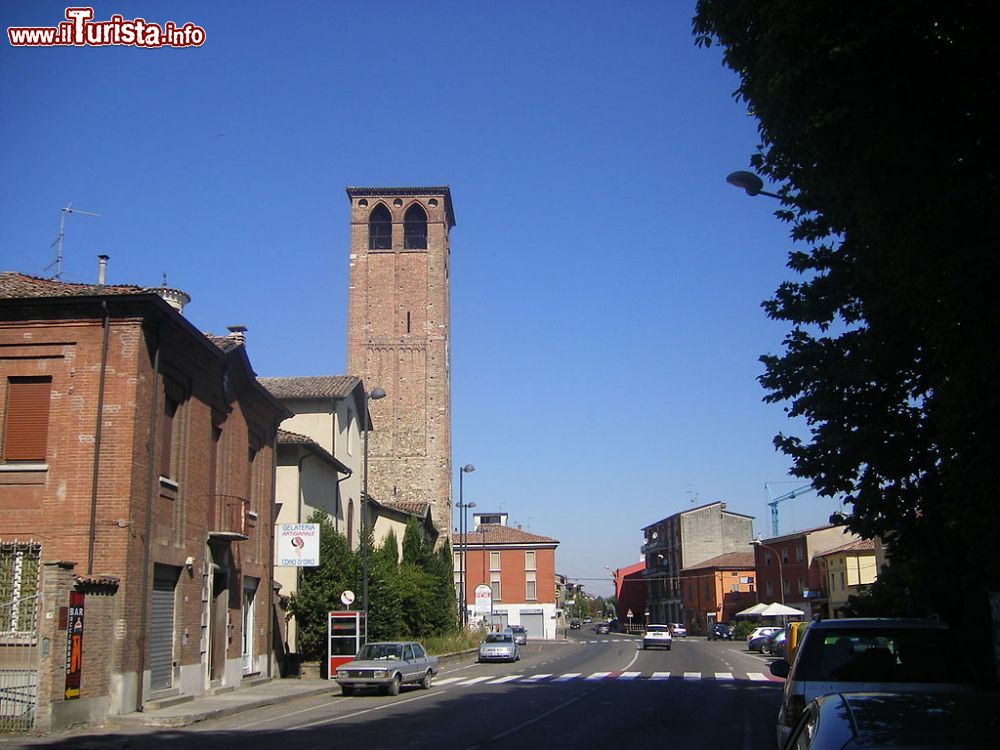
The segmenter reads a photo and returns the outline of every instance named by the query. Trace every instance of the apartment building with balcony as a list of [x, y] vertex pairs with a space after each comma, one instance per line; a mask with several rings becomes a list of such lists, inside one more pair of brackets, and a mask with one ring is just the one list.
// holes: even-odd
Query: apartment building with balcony
[[730, 553], [747, 551], [752, 537], [753, 517], [728, 511], [724, 502], [717, 501], [670, 515], [642, 529], [644, 541], [641, 551], [645, 558], [645, 575], [647, 583], [647, 608], [650, 613], [649, 621], [655, 623], [679, 622], [691, 628], [694, 623], [687, 622], [681, 571], [718, 556]]

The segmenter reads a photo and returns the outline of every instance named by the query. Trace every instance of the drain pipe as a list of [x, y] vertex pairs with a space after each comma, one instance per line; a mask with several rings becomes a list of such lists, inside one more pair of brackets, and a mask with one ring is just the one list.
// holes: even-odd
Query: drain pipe
[[156, 330], [150, 404], [148, 449], [147, 456], [147, 492], [144, 529], [143, 549], [141, 608], [140, 623], [138, 640], [137, 697], [136, 711], [142, 712], [144, 708], [144, 675], [146, 662], [147, 632], [149, 611], [149, 587], [151, 575], [149, 568], [151, 549], [152, 510], [154, 495], [154, 480], [158, 474], [154, 468], [157, 414], [159, 399], [160, 329], [162, 324], [158, 324]]
[[[103, 312], [103, 335], [99, 381], [93, 459], [92, 484], [87, 565], [87, 574], [92, 576], [96, 536], [96, 528], [99, 470], [102, 435], [103, 409], [105, 396], [105, 386], [109, 341], [110, 316], [107, 302], [102, 300], [101, 305]], [[104, 276], [103, 269], [108, 256], [100, 256], [102, 267], [99, 286], [103, 286]]]

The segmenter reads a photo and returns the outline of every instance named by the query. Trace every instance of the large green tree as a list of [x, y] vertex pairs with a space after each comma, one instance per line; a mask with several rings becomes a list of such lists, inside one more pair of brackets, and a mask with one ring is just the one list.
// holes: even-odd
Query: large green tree
[[764, 307], [770, 317], [790, 323], [782, 354], [763, 356], [766, 398], [804, 421], [809, 435], [780, 434], [775, 445], [792, 458], [795, 474], [812, 481], [823, 496], [843, 495], [852, 507], [846, 524], [861, 535], [885, 537], [898, 570], [883, 583], [904, 592], [911, 609], [962, 621], [980, 646], [988, 642], [987, 592], [1000, 590], [1000, 563], [991, 546], [1000, 531], [1000, 515], [993, 510], [995, 464], [1000, 452], [1000, 348], [996, 346], [1000, 307], [994, 301], [997, 240], [991, 221], [1000, 202], [1000, 167], [996, 131], [1000, 72], [993, 49], [999, 6], [983, 2], [802, 2], [798, 0], [700, 0], [693, 26], [699, 45], [722, 44], [725, 63], [741, 77], [737, 95], [758, 120], [761, 145], [750, 161], [758, 172], [781, 186], [781, 218], [789, 223], [795, 244], [788, 265], [799, 277], [782, 284]]
[[359, 591], [359, 567], [346, 538], [337, 531], [326, 514], [317, 511], [308, 519], [308, 523], [318, 523], [320, 527], [320, 565], [312, 568], [303, 568], [300, 574], [297, 590], [289, 599], [288, 613], [296, 619], [299, 655], [305, 661], [323, 660], [327, 652], [327, 641], [328, 615], [330, 611], [344, 608], [340, 601], [341, 594], [346, 590]]

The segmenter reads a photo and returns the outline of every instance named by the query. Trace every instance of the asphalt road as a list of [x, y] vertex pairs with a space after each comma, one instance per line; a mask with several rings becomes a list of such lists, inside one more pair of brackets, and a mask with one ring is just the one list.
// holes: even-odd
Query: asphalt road
[[235, 750], [303, 750], [409, 748], [470, 750], [493, 748], [694, 748], [698, 750], [774, 750], [774, 722], [782, 684], [768, 679], [767, 659], [747, 652], [744, 643], [712, 642], [696, 637], [675, 640], [672, 650], [639, 650], [635, 638], [571, 630], [568, 642], [529, 643], [517, 664], [477, 664], [472, 659], [446, 664], [431, 690], [405, 687], [398, 697], [371, 694], [345, 698], [334, 684], [329, 694], [301, 699], [181, 729], [137, 729], [124, 733], [90, 733], [60, 740], [31, 742], [32, 747], [84, 750], [91, 748], [141, 748], [145, 750], [228, 748]]

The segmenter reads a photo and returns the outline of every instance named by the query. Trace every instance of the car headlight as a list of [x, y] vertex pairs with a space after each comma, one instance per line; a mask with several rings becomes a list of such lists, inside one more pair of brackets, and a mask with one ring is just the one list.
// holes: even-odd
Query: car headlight
[[372, 676], [377, 679], [384, 678], [388, 676], [387, 670], [377, 670], [372, 673]]
[[348, 671], [344, 670], [338, 670], [336, 674], [338, 678], [347, 678], [349, 675]]

